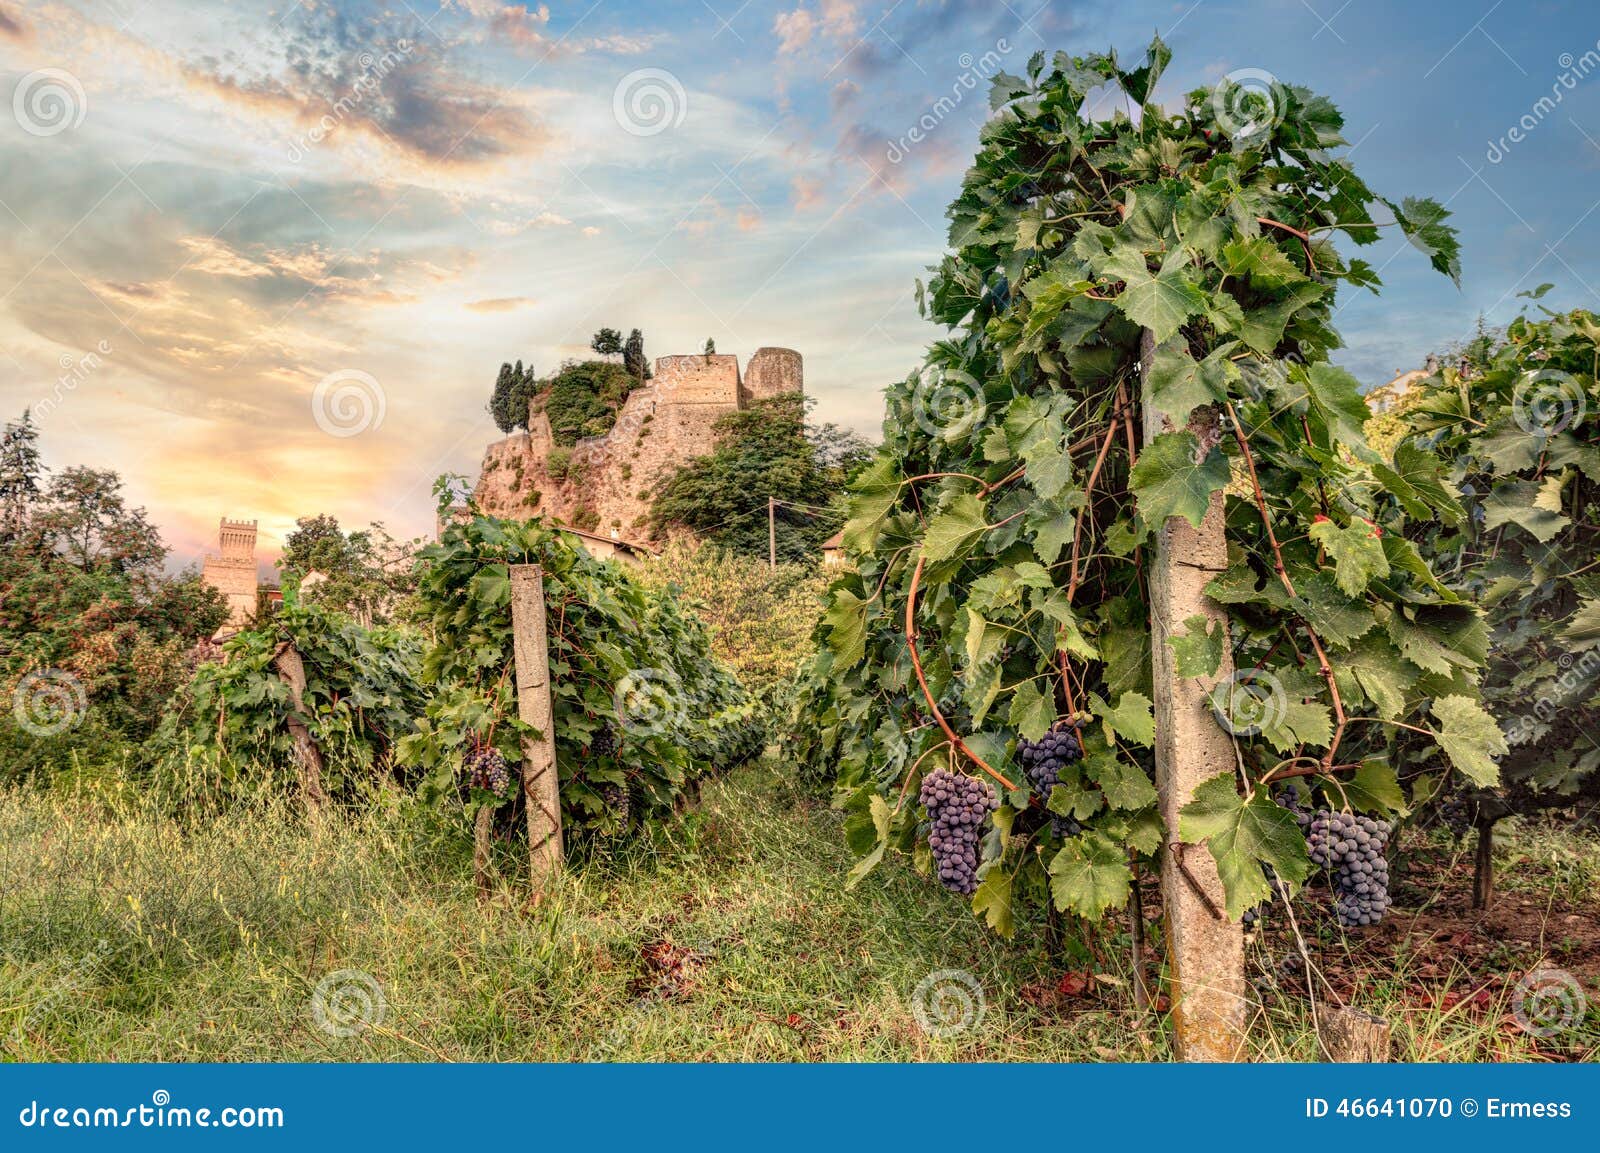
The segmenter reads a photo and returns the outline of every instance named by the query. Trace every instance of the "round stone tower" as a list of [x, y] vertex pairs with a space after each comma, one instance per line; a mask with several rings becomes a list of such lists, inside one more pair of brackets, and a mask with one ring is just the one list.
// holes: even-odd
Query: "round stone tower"
[[757, 401], [789, 393], [803, 392], [803, 362], [800, 354], [792, 349], [773, 347], [762, 347], [750, 357], [743, 376], [740, 391], [741, 406]]

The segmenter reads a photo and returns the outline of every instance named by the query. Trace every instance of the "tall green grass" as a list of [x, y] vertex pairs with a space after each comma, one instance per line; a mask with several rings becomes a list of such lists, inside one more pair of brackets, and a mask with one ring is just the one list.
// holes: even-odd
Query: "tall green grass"
[[[312, 825], [271, 789], [246, 802], [172, 804], [173, 797], [213, 795], [192, 787], [161, 795], [112, 772], [58, 778], [54, 789], [0, 789], [0, 1060], [1161, 1060], [1170, 1055], [1160, 1020], [1136, 1017], [1129, 1007], [1125, 947], [1111, 935], [1067, 961], [1046, 955], [1042, 925], [1022, 924], [1013, 943], [996, 939], [936, 886], [900, 867], [886, 867], [849, 892], [841, 884], [850, 863], [835, 814], [795, 792], [769, 762], [708, 783], [698, 807], [619, 852], [576, 861], [534, 909], [524, 908], [520, 846], [500, 845], [496, 862], [504, 878], [487, 907], [474, 899], [469, 844], [457, 816], [422, 807], [398, 790], [377, 789], [362, 808]], [[1394, 1013], [1402, 1056], [1462, 1060], [1521, 1053], [1490, 1017], [1409, 1008], [1403, 958], [1391, 979], [1373, 986], [1367, 1007]], [[983, 1018], [949, 1037], [930, 1036], [916, 1019], [915, 991], [932, 973], [967, 971], [982, 991]], [[318, 985], [344, 970], [367, 975], [382, 989], [383, 1017], [350, 1037], [320, 1028], [312, 1009]], [[1259, 1011], [1250, 1051], [1268, 1059], [1315, 1059], [1318, 1054], [1303, 1001], [1286, 996]], [[1066, 966], [1101, 973], [1088, 995], [1060, 999], [1051, 992]]]

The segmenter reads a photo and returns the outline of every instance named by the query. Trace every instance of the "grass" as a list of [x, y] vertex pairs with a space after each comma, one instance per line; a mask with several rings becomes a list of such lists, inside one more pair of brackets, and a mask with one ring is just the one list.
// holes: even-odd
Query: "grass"
[[[451, 1060], [1034, 1061], [1166, 1059], [1170, 1054], [1160, 1021], [1138, 1018], [1128, 1006], [1125, 954], [1111, 933], [1100, 944], [1089, 991], [1066, 997], [1056, 989], [1066, 963], [1047, 953], [1040, 924], [1020, 924], [1015, 941], [998, 940], [948, 896], [898, 863], [881, 868], [853, 891], [841, 887], [850, 863], [834, 812], [795, 793], [768, 762], [706, 785], [699, 806], [643, 842], [571, 867], [536, 909], [523, 910], [514, 878], [520, 854], [506, 845], [498, 862], [509, 879], [488, 907], [474, 900], [468, 839], [454, 821], [390, 792], [359, 813], [309, 828], [287, 804], [266, 799], [213, 816], [166, 817], [151, 799], [101, 789], [0, 791], [0, 1058], [28, 1060]], [[1399, 1056], [1456, 1061], [1531, 1054], [1507, 1040], [1496, 1012], [1412, 1005], [1409, 961], [1401, 954], [1362, 990], [1361, 1003], [1395, 1019]], [[1317, 1059], [1304, 998], [1274, 991], [1269, 978], [1251, 1036], [1251, 1055], [1268, 1059]], [[932, 973], [967, 972], [984, 1000], [981, 1020], [952, 1036], [932, 1036], [918, 1024], [915, 991]], [[1594, 894], [1597, 860], [1561, 840], [1553, 849], [1519, 835], [1507, 851], [1557, 861], [1563, 885]], [[319, 1026], [314, 1010], [319, 983], [343, 990], [321, 1000], [333, 1025], [384, 998], [381, 1021], [345, 1037]], [[1257, 968], [1272, 973], [1272, 946], [1262, 947]]]

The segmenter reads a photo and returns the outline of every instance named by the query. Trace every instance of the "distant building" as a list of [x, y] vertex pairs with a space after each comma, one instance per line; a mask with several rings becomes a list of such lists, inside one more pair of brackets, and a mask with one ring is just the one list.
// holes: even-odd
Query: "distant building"
[[638, 564], [644, 557], [657, 555], [656, 550], [643, 544], [622, 539], [618, 536], [604, 536], [559, 524], [554, 526], [560, 531], [578, 538], [585, 550], [596, 559], [614, 559], [625, 564]]
[[823, 567], [827, 569], [835, 568], [844, 564], [846, 559], [843, 543], [843, 530], [841, 530], [823, 542], [821, 546]]
[[1408, 396], [1421, 382], [1439, 371], [1439, 364], [1436, 357], [1430, 355], [1423, 370], [1397, 371], [1397, 375], [1389, 382], [1373, 389], [1365, 395], [1365, 399], [1369, 410], [1375, 415], [1388, 412], [1404, 402]]
[[257, 521], [233, 521], [223, 518], [219, 526], [219, 552], [205, 556], [203, 567], [203, 581], [223, 594], [227, 601], [229, 614], [221, 631], [233, 631], [245, 624], [258, 609], [258, 581], [255, 548], [257, 536]]

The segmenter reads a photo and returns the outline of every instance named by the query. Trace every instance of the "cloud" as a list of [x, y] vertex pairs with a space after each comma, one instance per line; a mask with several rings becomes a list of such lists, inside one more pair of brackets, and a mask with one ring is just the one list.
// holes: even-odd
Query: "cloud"
[[538, 303], [532, 298], [515, 296], [485, 299], [468, 302], [465, 306], [468, 310], [479, 313], [499, 313], [513, 311], [520, 308], [532, 306]]
[[28, 43], [32, 38], [32, 28], [24, 21], [20, 14], [10, 7], [4, 0], [0, 0], [0, 39], [8, 39], [20, 43]]
[[852, 104], [861, 91], [860, 86], [846, 77], [835, 84], [830, 93], [830, 107], [835, 114], [840, 113]]
[[[437, 168], [478, 165], [539, 151], [551, 142], [551, 134], [517, 91], [470, 79], [445, 55], [446, 49], [387, 18], [357, 22], [341, 15], [331, 6], [301, 8], [285, 26], [277, 53], [188, 58], [178, 66], [191, 87], [266, 117], [290, 120], [302, 134], [301, 146], [308, 146], [352, 132], [368, 138], [410, 161]], [[539, 17], [516, 8], [532, 21]]]
[[820, 178], [799, 174], [793, 177], [791, 185], [794, 207], [798, 213], [821, 207], [823, 203], [824, 182]]
[[747, 205], [740, 208], [736, 216], [735, 224], [740, 232], [753, 232], [760, 228], [762, 218], [761, 213], [752, 206]]
[[790, 55], [798, 52], [810, 42], [816, 27], [816, 23], [810, 11], [802, 7], [789, 12], [780, 13], [774, 18], [773, 32], [780, 37], [778, 55]]
[[486, 33], [493, 42], [507, 45], [522, 55], [538, 54], [541, 58], [557, 54], [574, 55], [591, 52], [607, 52], [620, 55], [634, 55], [649, 49], [657, 40], [655, 36], [626, 36], [617, 34], [578, 38], [567, 35], [552, 37], [546, 31], [551, 16], [547, 5], [539, 5], [535, 10], [523, 5], [474, 4], [469, 9], [474, 15], [487, 18]]

